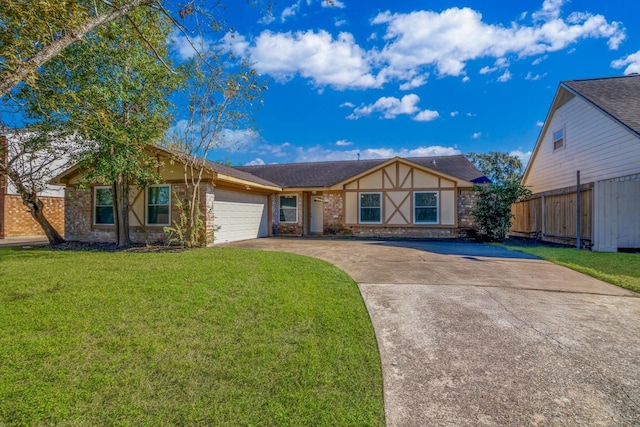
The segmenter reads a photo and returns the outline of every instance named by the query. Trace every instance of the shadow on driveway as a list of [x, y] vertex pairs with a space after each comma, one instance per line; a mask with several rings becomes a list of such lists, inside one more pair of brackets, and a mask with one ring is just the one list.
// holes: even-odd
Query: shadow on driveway
[[388, 247], [398, 247], [407, 248], [429, 252], [441, 255], [452, 255], [464, 257], [468, 259], [473, 259], [477, 257], [538, 260], [540, 258], [533, 255], [511, 250], [501, 246], [470, 242], [448, 241], [414, 241], [409, 240], [405, 241], [384, 241], [376, 242], [376, 244]]

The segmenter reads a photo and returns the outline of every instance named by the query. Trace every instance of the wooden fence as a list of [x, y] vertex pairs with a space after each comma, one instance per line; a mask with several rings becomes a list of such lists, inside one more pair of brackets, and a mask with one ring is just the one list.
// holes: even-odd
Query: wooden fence
[[[574, 188], [574, 192], [565, 192], [561, 194], [537, 195], [526, 201], [517, 203], [512, 206], [513, 219], [510, 235], [534, 238], [546, 241], [568, 244], [576, 244], [576, 223], [577, 219], [576, 204], [576, 193]], [[581, 189], [581, 239], [585, 244], [590, 246], [592, 241], [592, 188]]]

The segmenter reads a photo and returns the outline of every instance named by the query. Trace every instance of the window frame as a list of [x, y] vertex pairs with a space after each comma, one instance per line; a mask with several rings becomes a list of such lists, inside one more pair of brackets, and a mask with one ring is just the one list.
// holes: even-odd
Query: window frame
[[[561, 149], [565, 147], [566, 143], [566, 135], [565, 128], [563, 127], [552, 133], [553, 150], [554, 152]], [[557, 146], [557, 142], [561, 141], [561, 146]], [[558, 134], [562, 135], [558, 138], [557, 136]]]
[[[279, 223], [298, 224], [298, 194], [280, 194], [278, 201], [278, 213]], [[285, 211], [286, 209], [290, 210], [295, 209], [295, 220], [293, 221], [282, 220], [282, 214], [283, 210], [282, 199], [295, 199], [295, 207], [288, 206], [284, 207]], [[285, 217], [286, 219], [286, 214]]]
[[[150, 185], [145, 188], [145, 226], [156, 227], [160, 227], [167, 226], [171, 225], [171, 184], [156, 184], [154, 185]], [[168, 206], [168, 223], [149, 223], [149, 206]], [[156, 204], [149, 204], [149, 192], [151, 188], [156, 188], [159, 187], [169, 187], [169, 196], [168, 203]]]
[[[97, 223], [97, 208], [99, 207], [103, 208], [110, 207], [113, 213], [114, 206], [113, 199], [113, 186], [93, 186], [93, 202], [92, 200], [93, 207], [93, 226], [115, 226], [115, 215], [113, 218], [113, 222], [109, 223]], [[111, 200], [113, 202], [109, 205], [98, 205], [97, 202], [98, 201], [97, 194], [98, 190], [102, 190], [107, 189], [111, 191]]]
[[[435, 225], [440, 224], [440, 192], [436, 190], [426, 190], [422, 191], [413, 191], [413, 225]], [[422, 209], [435, 209], [436, 213], [436, 221], [418, 221], [416, 211], [421, 208]], [[426, 194], [435, 194], [435, 206], [417, 206], [416, 199], [417, 194]]]
[[[383, 199], [382, 192], [358, 192], [358, 224], [383, 224]], [[362, 221], [362, 195], [379, 195], [379, 205], [377, 208], [380, 214], [379, 221]], [[376, 207], [367, 206], [366, 209], [371, 209]]]

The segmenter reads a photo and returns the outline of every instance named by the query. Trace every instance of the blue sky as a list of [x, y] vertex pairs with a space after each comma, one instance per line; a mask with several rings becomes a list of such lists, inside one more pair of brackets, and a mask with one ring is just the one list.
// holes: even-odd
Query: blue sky
[[242, 148], [210, 155], [214, 159], [226, 159], [237, 165], [356, 159], [359, 153], [362, 159], [500, 151], [518, 154], [525, 162], [535, 143], [558, 84], [563, 80], [621, 75], [640, 71], [640, 3], [627, 1], [565, 0], [372, 1], [335, 0], [332, 6], [321, 0], [276, 0], [271, 15], [264, 15], [264, 8], [251, 7], [238, 0], [226, 14], [235, 31], [224, 39], [235, 52], [249, 59], [259, 73], [265, 77], [269, 88], [264, 94], [264, 106], [255, 114], [258, 134], [246, 138]]

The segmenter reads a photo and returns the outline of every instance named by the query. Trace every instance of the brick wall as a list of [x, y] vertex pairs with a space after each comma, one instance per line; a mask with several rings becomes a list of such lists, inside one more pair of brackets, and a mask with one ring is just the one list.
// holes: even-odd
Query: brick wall
[[[0, 219], [3, 223], [1, 228], [5, 237], [29, 236], [44, 235], [41, 227], [31, 216], [27, 207], [23, 204], [20, 196], [16, 195], [0, 195], [4, 202], [0, 206], [3, 211], [0, 215]], [[54, 228], [62, 235], [64, 232], [65, 203], [63, 198], [49, 197], [41, 197], [44, 215]]]
[[273, 203], [274, 208], [273, 223], [274, 234], [281, 235], [297, 235], [299, 236], [303, 234], [303, 218], [305, 214], [303, 210], [304, 203], [303, 202], [303, 193], [297, 193], [297, 206], [298, 210], [297, 221], [296, 223], [279, 223], [280, 213], [279, 211], [280, 207], [279, 203], [280, 199], [279, 195], [274, 195], [275, 203]]
[[323, 227], [325, 235], [349, 235], [353, 234], [351, 229], [344, 226], [344, 196], [342, 192], [337, 193], [324, 193], [323, 197], [325, 201], [323, 211]]

